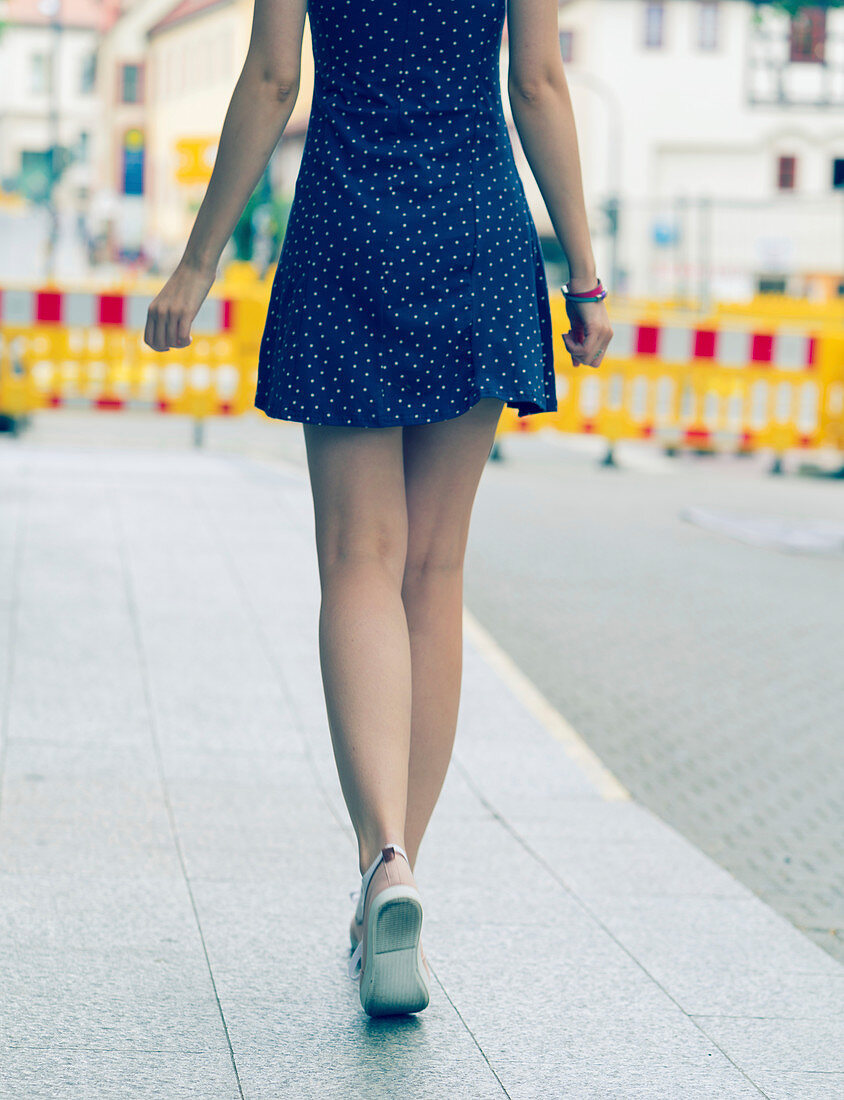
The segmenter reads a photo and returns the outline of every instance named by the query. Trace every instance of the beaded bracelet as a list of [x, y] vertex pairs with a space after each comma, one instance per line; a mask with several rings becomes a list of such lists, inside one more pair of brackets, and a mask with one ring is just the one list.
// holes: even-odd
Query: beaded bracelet
[[561, 289], [563, 294], [566, 299], [582, 302], [589, 301], [603, 301], [607, 296], [608, 292], [602, 285], [599, 279], [595, 288], [589, 292], [579, 293], [570, 292], [567, 288], [569, 284], [562, 284]]

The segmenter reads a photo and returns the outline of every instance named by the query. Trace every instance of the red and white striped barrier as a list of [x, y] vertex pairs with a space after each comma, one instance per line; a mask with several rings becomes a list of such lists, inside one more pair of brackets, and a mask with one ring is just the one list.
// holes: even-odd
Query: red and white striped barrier
[[688, 364], [698, 360], [726, 367], [774, 368], [811, 371], [816, 368], [816, 337], [793, 331], [756, 332], [751, 330], [698, 328], [613, 321], [612, 326], [614, 334], [610, 347], [610, 355], [620, 358], [653, 357], [665, 363]]
[[[103, 409], [119, 411], [129, 411], [136, 410], [162, 412], [180, 411], [176, 404], [165, 399], [153, 399], [106, 397], [102, 396], [89, 398], [77, 396], [69, 397], [56, 393], [48, 395], [47, 406], [54, 408], [85, 409]], [[236, 406], [230, 401], [220, 401], [210, 410], [216, 415], [234, 415]]]
[[[144, 331], [148, 308], [155, 295], [129, 294], [102, 292], [67, 291], [48, 289], [0, 289], [0, 325], [27, 326], [54, 324], [70, 327], [100, 328]], [[206, 335], [218, 334], [232, 329], [232, 303], [231, 299], [207, 297], [201, 306], [192, 325], [192, 333]]]

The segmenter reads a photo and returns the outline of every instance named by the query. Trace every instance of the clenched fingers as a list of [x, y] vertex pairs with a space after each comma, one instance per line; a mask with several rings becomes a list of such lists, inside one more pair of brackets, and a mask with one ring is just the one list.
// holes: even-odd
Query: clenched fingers
[[155, 299], [149, 306], [144, 336], [144, 341], [154, 350], [162, 352], [175, 348], [187, 347], [190, 342], [190, 327], [192, 318], [189, 312], [184, 308], [169, 306]]
[[567, 349], [572, 358], [572, 365], [588, 364], [593, 367], [598, 367], [601, 363], [613, 336], [611, 327], [594, 333], [590, 333], [586, 340], [578, 342], [571, 338], [569, 334], [563, 334], [563, 339]]

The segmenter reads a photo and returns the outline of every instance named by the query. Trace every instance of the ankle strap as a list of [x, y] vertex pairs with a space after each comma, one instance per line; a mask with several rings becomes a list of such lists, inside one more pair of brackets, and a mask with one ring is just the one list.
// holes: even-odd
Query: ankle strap
[[379, 858], [387, 859], [392, 858], [385, 855], [386, 852], [391, 849], [396, 852], [402, 855], [409, 864], [411, 863], [405, 850], [400, 846], [393, 843], [383, 846]]
[[[383, 846], [377, 857], [373, 861], [362, 877], [355, 917], [357, 923], [362, 923], [364, 913], [366, 892], [371, 879], [380, 863], [384, 860], [389, 860], [394, 858], [396, 852], [400, 854], [410, 863], [407, 853], [401, 846], [392, 843]], [[389, 851], [391, 855], [386, 855]]]
[[384, 845], [369, 867], [362, 875], [362, 880], [367, 883], [377, 868], [379, 864], [385, 857], [384, 853], [389, 849], [393, 849], [404, 857], [410, 865], [409, 858], [405, 850], [401, 846], [391, 843]]

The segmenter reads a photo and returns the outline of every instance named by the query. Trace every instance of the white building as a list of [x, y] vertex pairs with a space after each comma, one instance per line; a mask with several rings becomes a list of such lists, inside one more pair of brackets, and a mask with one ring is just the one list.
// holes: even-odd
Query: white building
[[[97, 35], [109, 12], [108, 5], [95, 0], [6, 0], [0, 4], [0, 22], [5, 23], [0, 39], [0, 178], [9, 190], [19, 190], [35, 199], [43, 201], [50, 187], [50, 149], [55, 145], [65, 151], [56, 156], [56, 169], [62, 157], [66, 163], [55, 193], [57, 204], [84, 207], [92, 180], [91, 138], [96, 128], [99, 106], [95, 92]], [[54, 26], [53, 12], [59, 25]]]
[[150, 99], [147, 31], [173, 7], [174, 0], [123, 0], [120, 13], [99, 41], [97, 91], [101, 107], [102, 124], [96, 138], [93, 154], [96, 171], [96, 182], [90, 213], [92, 225], [100, 229], [107, 226], [112, 254], [126, 256], [146, 252], [151, 214], [149, 206], [149, 169], [148, 106]]
[[[796, 22], [770, 6], [737, 0], [561, 0], [559, 11], [560, 42], [576, 117], [585, 188], [599, 273], [609, 283], [613, 243], [602, 204], [615, 193], [621, 205], [618, 245], [619, 288], [637, 296], [713, 294], [717, 297], [749, 297], [755, 290], [783, 288], [796, 293], [837, 292], [844, 281], [844, 10], [816, 6]], [[551, 233], [539, 200], [532, 202], [540, 232]], [[529, 180], [530, 197], [537, 199], [535, 185]]]

